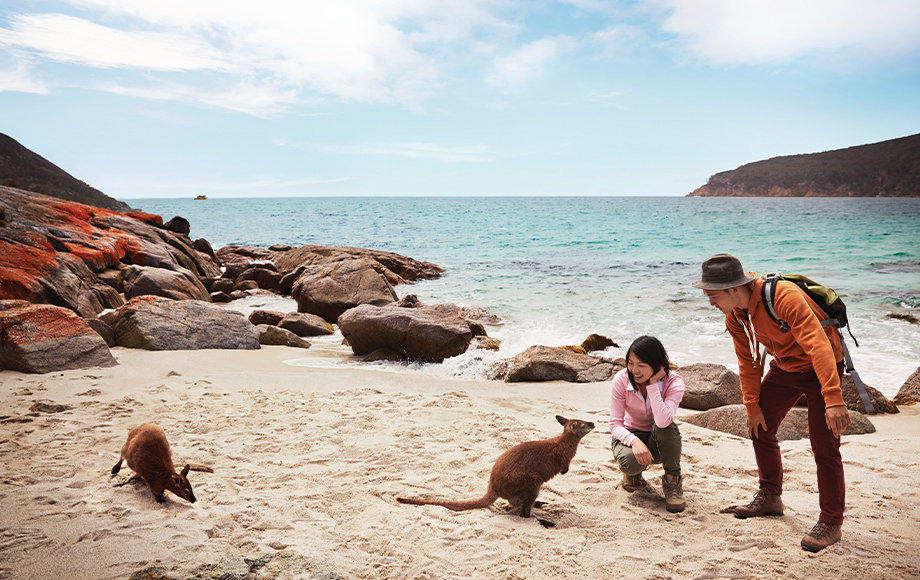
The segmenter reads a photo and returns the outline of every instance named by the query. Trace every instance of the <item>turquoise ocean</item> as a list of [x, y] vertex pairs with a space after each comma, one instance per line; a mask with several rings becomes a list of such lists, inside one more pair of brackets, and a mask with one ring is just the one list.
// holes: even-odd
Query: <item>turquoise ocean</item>
[[[257, 246], [313, 244], [362, 247], [390, 251], [438, 264], [445, 269], [442, 279], [395, 287], [398, 295], [416, 294], [423, 302], [481, 306], [504, 319], [502, 324], [487, 327], [488, 334], [503, 341], [499, 353], [475, 351], [437, 365], [378, 365], [383, 371], [424, 372], [461, 379], [482, 379], [497, 359], [508, 358], [534, 344], [554, 346], [580, 343], [589, 333], [605, 334], [619, 344], [604, 356], [623, 356], [631, 341], [644, 333], [658, 336], [677, 365], [711, 361], [737, 370], [737, 362], [721, 316], [690, 283], [698, 279], [702, 260], [722, 251], [739, 257], [747, 270], [804, 274], [838, 291], [847, 305], [851, 328], [859, 347], [847, 336], [856, 367], [863, 380], [891, 398], [920, 363], [920, 326], [886, 316], [891, 313], [920, 314], [920, 199], [608, 197], [444, 197], [292, 198], [146, 199], [127, 200], [132, 207], [168, 218], [181, 215], [191, 223], [191, 237], [207, 239], [215, 249], [232, 244]], [[365, 365], [350, 358], [339, 337], [318, 340], [331, 356], [289, 361], [307, 365]], [[249, 298], [230, 307], [296, 310], [291, 299]]]

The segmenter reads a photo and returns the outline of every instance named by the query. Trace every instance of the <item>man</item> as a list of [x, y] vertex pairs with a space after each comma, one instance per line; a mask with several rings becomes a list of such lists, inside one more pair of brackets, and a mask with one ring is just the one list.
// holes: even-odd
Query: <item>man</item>
[[[703, 290], [711, 304], [724, 313], [726, 326], [733, 339], [738, 362], [748, 429], [752, 440], [759, 471], [760, 488], [750, 505], [734, 508], [736, 518], [783, 515], [782, 491], [783, 473], [781, 454], [777, 438], [778, 427], [793, 405], [804, 395], [808, 403], [809, 436], [817, 467], [820, 513], [818, 524], [800, 541], [804, 550], [816, 552], [840, 540], [845, 502], [844, 470], [840, 453], [840, 434], [850, 425], [850, 417], [842, 397], [840, 382], [844, 367], [840, 337], [833, 326], [822, 328], [820, 322], [828, 316], [794, 284], [782, 280], [777, 284], [774, 308], [779, 318], [787, 322], [791, 328], [784, 330], [770, 317], [762, 300], [761, 291], [764, 281], [752, 272], [745, 272], [737, 257], [719, 253], [703, 262], [701, 279], [691, 285]], [[764, 377], [761, 344], [773, 358]]]

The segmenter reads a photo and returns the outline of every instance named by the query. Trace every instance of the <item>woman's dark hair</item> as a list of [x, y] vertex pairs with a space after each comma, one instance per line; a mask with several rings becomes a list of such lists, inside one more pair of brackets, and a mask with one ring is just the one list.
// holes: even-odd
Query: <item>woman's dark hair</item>
[[[627, 363], [630, 359], [630, 356], [634, 354], [634, 358], [648, 364], [656, 374], [659, 369], [663, 368], [667, 377], [670, 372], [670, 365], [667, 353], [661, 342], [656, 338], [652, 336], [640, 336], [632, 342], [627, 352], [626, 357]], [[630, 382], [634, 388], [638, 388], [634, 377], [627, 365], [627, 371]]]

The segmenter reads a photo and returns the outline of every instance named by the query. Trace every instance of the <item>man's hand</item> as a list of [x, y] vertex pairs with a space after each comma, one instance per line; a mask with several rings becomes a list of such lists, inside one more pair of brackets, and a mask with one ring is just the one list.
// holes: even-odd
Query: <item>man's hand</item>
[[828, 427], [833, 433], [835, 437], [839, 438], [844, 430], [850, 425], [851, 421], [848, 409], [843, 405], [826, 408], [825, 416]]
[[653, 461], [653, 456], [645, 444], [641, 440], [637, 438], [632, 443], [631, 447], [638, 463], [642, 465], [650, 465]]
[[747, 416], [747, 428], [752, 439], [759, 438], [758, 425], [765, 432], [767, 428], [763, 413], [753, 416]]

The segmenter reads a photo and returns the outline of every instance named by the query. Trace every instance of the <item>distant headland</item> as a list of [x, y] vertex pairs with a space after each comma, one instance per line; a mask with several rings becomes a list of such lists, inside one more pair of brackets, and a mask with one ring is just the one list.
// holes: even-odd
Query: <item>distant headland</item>
[[721, 172], [712, 176], [706, 184], [692, 192], [687, 196], [750, 197], [920, 197], [920, 134], [827, 152], [777, 157], [744, 165], [734, 170]]
[[74, 177], [59, 167], [25, 147], [11, 137], [0, 133], [0, 185], [29, 191], [71, 201], [124, 213], [133, 211], [128, 204], [112, 198], [82, 181]]

